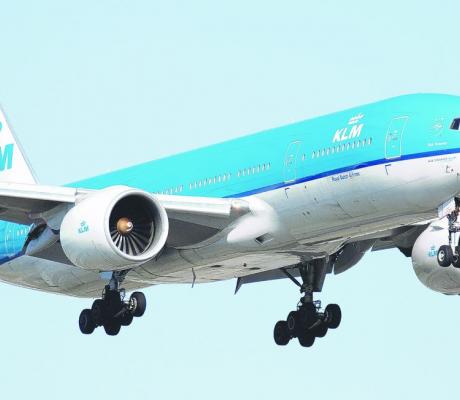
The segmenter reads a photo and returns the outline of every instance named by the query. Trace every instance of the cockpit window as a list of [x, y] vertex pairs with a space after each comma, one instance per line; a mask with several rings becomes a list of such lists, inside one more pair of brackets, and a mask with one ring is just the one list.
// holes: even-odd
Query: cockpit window
[[452, 122], [450, 128], [450, 129], [455, 130], [460, 130], [460, 118], [455, 118]]

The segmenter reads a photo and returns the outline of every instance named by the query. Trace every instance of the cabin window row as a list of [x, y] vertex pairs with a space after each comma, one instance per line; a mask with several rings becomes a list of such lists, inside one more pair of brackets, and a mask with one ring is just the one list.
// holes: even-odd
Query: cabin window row
[[178, 194], [183, 192], [184, 186], [182, 185], [178, 185], [180, 186], [175, 186], [177, 187], [167, 189], [160, 192], [156, 192], [159, 194], [169, 195]]
[[[351, 149], [356, 149], [362, 147], [368, 146], [372, 144], [372, 138], [368, 138], [366, 139], [358, 140], [351, 142], [344, 143], [340, 145], [330, 147], [319, 150], [313, 151], [311, 157], [312, 159], [330, 155], [350, 150]], [[302, 157], [303, 161], [306, 159], [305, 153]]]
[[[215, 184], [224, 183], [230, 181], [232, 175], [230, 172], [222, 174], [212, 177], [206, 178], [189, 183], [188, 187], [191, 190], [197, 189]], [[264, 163], [248, 168], [241, 169], [237, 172], [237, 176], [241, 177], [253, 175], [270, 170], [271, 166], [271, 163]], [[163, 191], [156, 193], [161, 194], [170, 195], [183, 193], [184, 188], [183, 184], [176, 187], [167, 189]]]
[[224, 183], [230, 180], [231, 178], [231, 173], [226, 173], [212, 177], [199, 180], [195, 181], [189, 184], [189, 189], [191, 190], [215, 184]]
[[253, 175], [270, 170], [271, 166], [271, 163], [264, 163], [249, 168], [245, 168], [238, 171], [237, 176], [239, 177], [243, 177]]

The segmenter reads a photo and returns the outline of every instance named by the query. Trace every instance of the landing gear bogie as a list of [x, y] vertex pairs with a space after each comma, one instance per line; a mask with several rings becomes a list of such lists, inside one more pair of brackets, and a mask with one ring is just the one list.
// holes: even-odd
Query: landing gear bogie
[[284, 271], [288, 277], [298, 285], [303, 296], [300, 301], [296, 310], [290, 312], [285, 321], [278, 321], [274, 328], [274, 339], [276, 344], [284, 346], [293, 338], [297, 338], [299, 343], [303, 347], [311, 347], [317, 338], [321, 338], [327, 335], [328, 329], [335, 329], [340, 325], [341, 319], [341, 312], [340, 307], [336, 304], [328, 304], [322, 312], [320, 301], [314, 301], [313, 296], [315, 277], [315, 271], [310, 264], [306, 263], [299, 266], [299, 271], [302, 278], [303, 284], [301, 284], [288, 272]]
[[437, 253], [437, 261], [439, 266], [444, 267], [454, 266], [456, 268], [460, 268], [460, 255], [459, 251], [460, 243], [460, 238], [458, 234], [460, 233], [460, 224], [458, 218], [460, 214], [460, 200], [457, 198], [455, 198], [455, 209], [451, 213], [447, 215], [448, 223], [448, 244], [440, 246]]
[[120, 289], [119, 285], [123, 280], [125, 274], [114, 273], [109, 285], [106, 286], [101, 299], [96, 299], [93, 303], [91, 309], [84, 309], [80, 315], [79, 324], [81, 332], [85, 334], [90, 334], [99, 326], [103, 327], [107, 335], [114, 336], [118, 334], [122, 326], [129, 326], [135, 317], [140, 317], [145, 313], [146, 307], [146, 300], [145, 295], [141, 292], [134, 292], [130, 297], [128, 301], [124, 300], [125, 294], [124, 289]]
[[312, 308], [308, 306], [308, 311], [303, 310], [301, 305], [297, 311], [291, 311], [288, 315], [286, 321], [278, 321], [274, 329], [274, 335], [275, 343], [279, 345], [286, 345], [292, 338], [297, 338], [302, 347], [308, 347], [312, 346], [316, 338], [320, 338], [325, 337], [329, 329], [335, 329], [340, 325], [341, 319], [341, 308], [336, 304], [329, 304], [322, 313], [319, 308], [313, 302], [315, 313], [311, 313]]

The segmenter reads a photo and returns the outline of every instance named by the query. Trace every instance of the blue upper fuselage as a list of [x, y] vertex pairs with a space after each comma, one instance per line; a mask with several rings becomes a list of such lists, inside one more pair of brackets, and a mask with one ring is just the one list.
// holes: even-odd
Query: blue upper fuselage
[[[165, 158], [145, 163], [73, 183], [68, 186], [96, 189], [123, 184], [155, 193], [189, 196], [234, 197], [254, 194], [326, 176], [384, 163], [407, 159], [460, 152], [460, 130], [450, 128], [454, 119], [460, 117], [460, 97], [434, 94], [419, 94], [398, 97], [269, 130]], [[0, 224], [0, 258], [4, 260], [20, 253], [29, 229], [23, 226], [4, 222]]]
[[218, 144], [149, 162], [74, 183], [69, 186], [97, 189], [118, 184], [131, 186], [155, 193], [191, 196], [232, 197], [253, 194], [340, 172], [385, 162], [389, 159], [396, 160], [460, 151], [460, 131], [450, 129], [453, 119], [460, 116], [460, 97], [434, 94], [419, 94], [402, 96], [265, 131]]

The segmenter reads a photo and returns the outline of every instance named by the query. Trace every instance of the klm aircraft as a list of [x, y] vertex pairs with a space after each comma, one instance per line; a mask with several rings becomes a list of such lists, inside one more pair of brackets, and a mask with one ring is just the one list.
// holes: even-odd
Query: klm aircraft
[[341, 310], [337, 304], [322, 305], [313, 295], [322, 290], [326, 276], [343, 273], [358, 263], [366, 252], [397, 248], [405, 257], [411, 257], [416, 275], [424, 285], [442, 294], [460, 295], [459, 211], [460, 204], [460, 97], [434, 94], [418, 94], [394, 98], [270, 130], [166, 158], [149, 162], [63, 186], [46, 186], [38, 184], [24, 154], [4, 115], [0, 112], [0, 279], [8, 283], [49, 292], [95, 299], [91, 307], [81, 312], [78, 324], [83, 334], [90, 334], [101, 325], [108, 335], [114, 335], [146, 311], [146, 299], [140, 289], [157, 284], [184, 283], [192, 285], [236, 278], [236, 291], [248, 283], [288, 278], [300, 288], [301, 298], [296, 308], [274, 326], [274, 341], [284, 346], [293, 338], [307, 348], [341, 323]]

